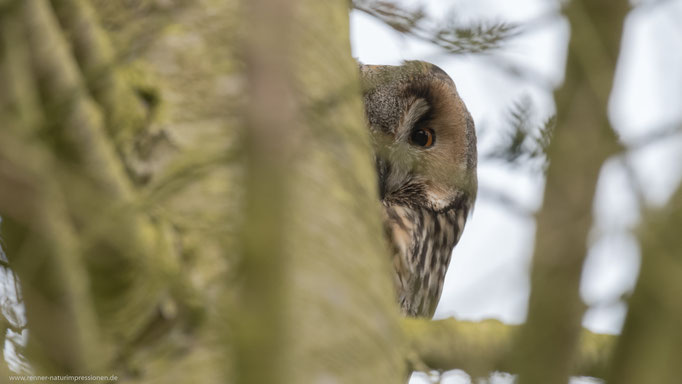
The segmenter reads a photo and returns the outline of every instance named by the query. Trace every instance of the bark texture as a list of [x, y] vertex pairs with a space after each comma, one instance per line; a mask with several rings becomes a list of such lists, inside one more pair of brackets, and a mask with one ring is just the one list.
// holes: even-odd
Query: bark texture
[[[4, 2], [0, 12], [2, 31], [2, 114], [9, 122], [0, 139], [3, 233], [13, 269], [22, 280], [31, 336], [27, 354], [37, 372], [48, 374], [116, 374], [125, 382], [320, 382], [400, 381], [404, 374], [397, 312], [393, 303], [388, 261], [382, 236], [368, 139], [365, 134], [356, 65], [349, 53], [347, 2], [144, 1], [138, 2], [31, 0]], [[363, 364], [364, 370], [348, 369]]]

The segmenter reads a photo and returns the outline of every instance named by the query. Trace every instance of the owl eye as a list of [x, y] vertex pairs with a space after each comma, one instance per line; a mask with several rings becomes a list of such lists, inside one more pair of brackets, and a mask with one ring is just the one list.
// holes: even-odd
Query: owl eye
[[424, 128], [413, 131], [410, 137], [410, 140], [412, 144], [426, 148], [428, 148], [433, 145], [435, 133], [432, 130], [427, 128]]

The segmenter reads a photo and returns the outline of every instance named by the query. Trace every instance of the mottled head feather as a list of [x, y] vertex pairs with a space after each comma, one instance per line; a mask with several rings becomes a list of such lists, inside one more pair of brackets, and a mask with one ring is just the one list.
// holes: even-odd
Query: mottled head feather
[[[410, 61], [401, 66], [360, 65], [363, 82], [364, 101], [369, 129], [373, 140], [386, 233], [392, 245], [397, 298], [405, 315], [432, 317], [439, 298], [452, 249], [459, 239], [476, 196], [476, 138], [473, 121], [457, 92], [454, 82], [443, 70], [432, 64], [416, 61]], [[433, 131], [433, 144], [427, 148], [411, 142], [412, 133], [421, 130]]]

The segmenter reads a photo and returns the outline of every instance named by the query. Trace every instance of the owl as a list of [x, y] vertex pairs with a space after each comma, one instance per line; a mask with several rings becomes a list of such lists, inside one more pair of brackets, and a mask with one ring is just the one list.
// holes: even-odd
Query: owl
[[459, 240], [475, 200], [477, 188], [477, 153], [474, 123], [465, 105], [458, 94], [453, 80], [439, 67], [425, 62], [411, 61], [398, 66], [359, 65], [362, 79], [365, 110], [374, 150], [385, 232], [391, 248], [397, 298], [404, 315], [414, 317], [432, 317], [439, 299], [453, 248]]

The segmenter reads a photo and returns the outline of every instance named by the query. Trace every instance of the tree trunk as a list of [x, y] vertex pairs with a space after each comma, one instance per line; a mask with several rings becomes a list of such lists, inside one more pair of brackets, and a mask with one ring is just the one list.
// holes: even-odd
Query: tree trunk
[[114, 374], [129, 382], [320, 382], [398, 382], [404, 375], [397, 311], [393, 303], [388, 261], [379, 220], [377, 194], [361, 106], [356, 66], [351, 58], [348, 37], [348, 5], [345, 1], [247, 2], [142, 1], [126, 2], [61, 0], [9, 2], [2, 9], [2, 77], [8, 88], [2, 91], [2, 116], [12, 122], [0, 141], [3, 229], [13, 268], [22, 280], [31, 335], [27, 355], [37, 372], [47, 374]]

